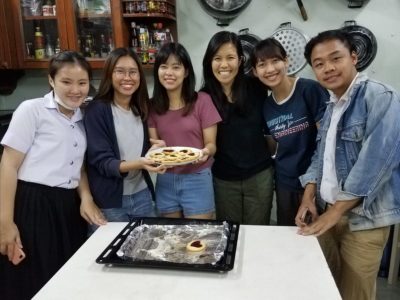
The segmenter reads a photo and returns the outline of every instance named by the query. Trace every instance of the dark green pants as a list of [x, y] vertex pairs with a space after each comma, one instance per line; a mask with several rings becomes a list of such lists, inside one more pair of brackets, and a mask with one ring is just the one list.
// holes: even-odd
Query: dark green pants
[[214, 177], [214, 188], [217, 219], [226, 220], [230, 220], [241, 224], [260, 225], [269, 225], [272, 206], [273, 194], [273, 168], [271, 167], [245, 180], [235, 181], [226, 181]]

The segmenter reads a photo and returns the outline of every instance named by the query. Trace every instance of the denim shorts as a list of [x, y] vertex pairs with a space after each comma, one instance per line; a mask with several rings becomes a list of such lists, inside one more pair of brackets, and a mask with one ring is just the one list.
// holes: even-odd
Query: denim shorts
[[165, 214], [182, 211], [185, 217], [195, 215], [213, 213], [215, 210], [214, 194], [212, 176], [210, 168], [206, 168], [198, 172], [190, 174], [178, 174], [170, 173], [160, 174], [157, 176], [156, 187], [156, 202], [158, 210], [161, 214]]

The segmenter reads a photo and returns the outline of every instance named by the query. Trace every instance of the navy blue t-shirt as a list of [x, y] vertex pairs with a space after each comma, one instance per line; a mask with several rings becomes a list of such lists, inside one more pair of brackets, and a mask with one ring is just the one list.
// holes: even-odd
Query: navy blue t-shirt
[[304, 174], [311, 162], [311, 158], [316, 147], [316, 138], [317, 130], [316, 123], [320, 121], [324, 113], [329, 97], [328, 93], [317, 81], [302, 78], [298, 78], [294, 86], [294, 90], [287, 100], [282, 104], [277, 104], [270, 94], [264, 103], [264, 116], [267, 134], [272, 136], [274, 140], [278, 143], [275, 163], [276, 185], [283, 187], [290, 190], [298, 190], [302, 189], [300, 182], [298, 177]]

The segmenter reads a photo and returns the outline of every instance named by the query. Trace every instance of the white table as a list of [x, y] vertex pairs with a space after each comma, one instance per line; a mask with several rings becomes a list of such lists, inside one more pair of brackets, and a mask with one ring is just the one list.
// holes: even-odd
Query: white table
[[110, 223], [98, 229], [92, 236], [42, 289], [34, 298], [35, 300], [78, 299], [114, 300], [125, 299], [188, 299], [192, 300], [199, 299], [205, 300], [212, 299], [285, 299], [316, 299], [320, 300], [341, 299], [316, 238], [311, 236], [307, 237], [296, 235], [296, 227], [258, 226], [240, 226], [239, 237], [234, 269], [226, 273], [217, 273], [156, 269], [109, 267], [95, 263], [95, 259], [118, 234], [126, 224], [122, 223]]

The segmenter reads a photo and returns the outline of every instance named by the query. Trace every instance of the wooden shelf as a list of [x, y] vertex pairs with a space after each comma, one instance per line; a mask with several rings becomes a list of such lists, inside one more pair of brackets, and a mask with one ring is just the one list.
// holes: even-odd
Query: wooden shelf
[[160, 18], [167, 19], [175, 21], [176, 19], [176, 17], [172, 15], [168, 14], [154, 13], [124, 13], [123, 16], [125, 18]]
[[30, 20], [28, 21], [35, 20], [57, 20], [57, 16], [23, 16], [24, 21], [25, 20]]
[[100, 14], [94, 13], [80, 13], [79, 16], [79, 18], [111, 18], [111, 14], [109, 13], [104, 13]]

